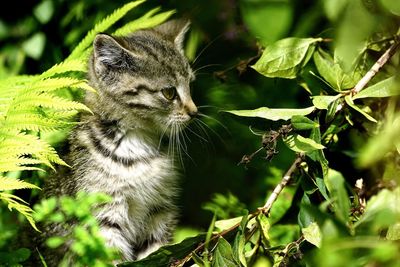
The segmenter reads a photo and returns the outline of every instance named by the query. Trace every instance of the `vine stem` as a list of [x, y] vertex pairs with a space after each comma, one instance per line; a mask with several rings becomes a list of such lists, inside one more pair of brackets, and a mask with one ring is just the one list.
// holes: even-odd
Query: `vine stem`
[[354, 95], [358, 93], [365, 88], [365, 87], [370, 81], [379, 71], [389, 60], [396, 52], [399, 47], [400, 47], [400, 43], [396, 39], [395, 41], [375, 63], [371, 68], [359, 81], [351, 91], [352, 95]]

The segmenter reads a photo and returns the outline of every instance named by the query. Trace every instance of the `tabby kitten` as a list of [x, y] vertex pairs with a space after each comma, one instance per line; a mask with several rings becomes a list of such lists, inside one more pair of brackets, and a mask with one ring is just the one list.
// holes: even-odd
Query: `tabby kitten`
[[[163, 148], [159, 148], [162, 136], [176, 133], [170, 129], [183, 128], [197, 113], [197, 108], [190, 95], [189, 83], [194, 79], [194, 75], [183, 53], [182, 43], [188, 27], [188, 22], [174, 20], [149, 30], [142, 30], [126, 37], [114, 37], [104, 34], [98, 34], [93, 42], [94, 50], [89, 62], [89, 81], [98, 93], [88, 92], [84, 102], [93, 111], [94, 115], [82, 115], [81, 124], [74, 129], [69, 139], [71, 151], [68, 156], [68, 162], [73, 168], [70, 176], [51, 179], [44, 189], [47, 196], [62, 195], [72, 195], [81, 190], [88, 192], [102, 192], [112, 196], [113, 200], [100, 209], [95, 215], [101, 227], [101, 233], [109, 246], [117, 248], [121, 253], [122, 259], [127, 261], [143, 258], [170, 240], [172, 230], [176, 222], [177, 212], [173, 201], [177, 193], [177, 176], [173, 156], [169, 155]], [[57, 234], [57, 227], [53, 227], [47, 234], [52, 235]]]

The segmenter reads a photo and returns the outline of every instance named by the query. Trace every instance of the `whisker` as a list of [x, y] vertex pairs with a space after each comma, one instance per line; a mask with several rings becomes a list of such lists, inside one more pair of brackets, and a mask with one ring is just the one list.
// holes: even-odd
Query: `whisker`
[[202, 113], [198, 113], [198, 117], [199, 116], [212, 120], [218, 124], [222, 127], [223, 127], [226, 132], [230, 134], [231, 134], [229, 130], [223, 123], [216, 119], [208, 115]]
[[214, 135], [218, 137], [223, 144], [226, 145], [226, 144], [221, 136], [213, 129], [204, 122], [202, 120], [198, 119], [196, 120], [200, 123], [204, 126], [204, 127], [209, 129]]
[[220, 34], [207, 44], [199, 53], [193, 61], [192, 64], [194, 66], [199, 58], [206, 50], [207, 49], [219, 39], [224, 35], [222, 34]]
[[214, 64], [208, 64], [198, 68], [194, 70], [193, 71], [193, 72], [196, 76], [198, 72], [199, 71], [203, 69], [211, 67], [222, 66], [222, 64], [218, 64], [212, 63]]
[[190, 124], [186, 129], [195, 135], [202, 140], [208, 143], [209, 141], [200, 135], [195, 132], [194, 130], [190, 129], [190, 125], [191, 126]]

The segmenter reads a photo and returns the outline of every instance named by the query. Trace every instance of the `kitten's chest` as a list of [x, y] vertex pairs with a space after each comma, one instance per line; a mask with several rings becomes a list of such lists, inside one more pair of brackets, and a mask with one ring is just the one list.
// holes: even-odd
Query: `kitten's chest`
[[146, 198], [150, 199], [170, 189], [168, 188], [173, 186], [176, 175], [174, 170], [173, 161], [165, 155], [159, 152], [155, 146], [147, 143], [135, 136], [127, 136], [114, 148], [110, 147], [110, 151], [112, 151], [112, 155], [106, 156], [98, 150], [91, 151], [92, 156], [96, 163], [97, 168], [100, 172], [93, 172], [92, 179], [93, 184], [102, 187], [101, 191], [114, 195], [124, 196], [130, 199], [134, 198], [135, 201], [144, 202]]

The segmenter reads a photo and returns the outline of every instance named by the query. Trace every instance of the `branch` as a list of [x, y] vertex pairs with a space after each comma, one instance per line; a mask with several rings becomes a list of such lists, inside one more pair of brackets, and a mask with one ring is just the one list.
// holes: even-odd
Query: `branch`
[[283, 177], [281, 181], [275, 188], [265, 204], [261, 209], [260, 207], [260, 211], [264, 213], [268, 213], [272, 207], [273, 204], [277, 199], [279, 195], [288, 183], [290, 180], [293, 173], [295, 172], [299, 165], [303, 160], [304, 154], [299, 154], [290, 167]]
[[365, 88], [365, 87], [370, 81], [379, 71], [389, 60], [396, 52], [396, 50], [400, 47], [400, 43], [396, 39], [395, 41], [385, 52], [377, 61], [371, 68], [355, 86], [351, 91], [351, 94], [354, 95], [358, 93]]

